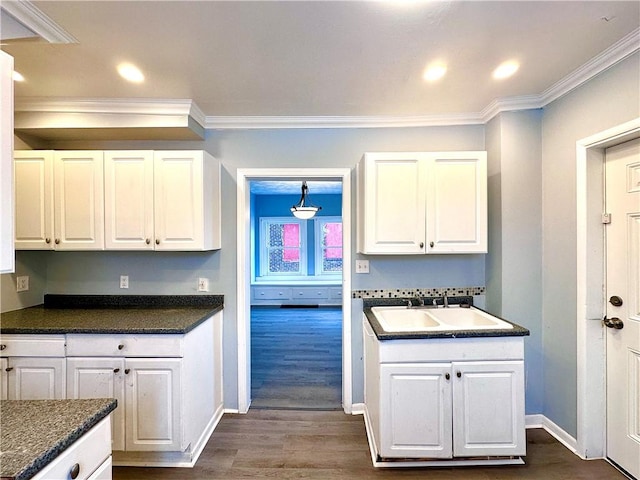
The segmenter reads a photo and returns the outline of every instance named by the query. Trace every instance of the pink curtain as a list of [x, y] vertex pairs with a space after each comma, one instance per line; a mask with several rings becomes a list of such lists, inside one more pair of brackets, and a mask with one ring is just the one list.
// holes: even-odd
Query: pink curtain
[[325, 226], [325, 259], [342, 259], [342, 223], [327, 223]]
[[296, 262], [300, 261], [300, 253], [299, 249], [300, 245], [300, 233], [298, 224], [284, 224], [283, 229], [283, 246], [285, 247], [283, 251], [283, 261]]

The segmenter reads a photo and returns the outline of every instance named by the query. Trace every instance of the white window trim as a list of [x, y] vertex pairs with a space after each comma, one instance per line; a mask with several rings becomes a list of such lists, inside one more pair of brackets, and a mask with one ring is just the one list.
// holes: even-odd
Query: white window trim
[[[290, 217], [260, 217], [259, 222], [260, 226], [260, 230], [258, 242], [260, 250], [260, 278], [270, 278], [291, 277], [295, 278], [307, 276], [307, 236], [306, 221]], [[266, 240], [268, 237], [267, 229], [269, 225], [275, 223], [294, 223], [300, 226], [300, 268], [300, 272], [269, 272], [268, 264], [269, 254], [266, 244]]]
[[314, 249], [315, 261], [315, 276], [324, 278], [333, 277], [342, 277], [342, 271], [338, 272], [325, 272], [322, 267], [323, 266], [322, 230], [321, 225], [324, 223], [342, 223], [342, 217], [336, 216], [322, 216], [314, 218], [314, 232], [316, 249]]

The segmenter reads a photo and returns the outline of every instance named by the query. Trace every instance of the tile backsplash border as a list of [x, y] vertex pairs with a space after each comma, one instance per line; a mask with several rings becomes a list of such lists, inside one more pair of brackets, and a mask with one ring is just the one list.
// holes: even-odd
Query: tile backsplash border
[[357, 290], [352, 290], [352, 299], [379, 298], [389, 298], [424, 297], [436, 297], [445, 295], [450, 296], [465, 296], [484, 295], [486, 292], [486, 287], [482, 286], [474, 287], [451, 287], [429, 288], [411, 288], [389, 289], [379, 289]]

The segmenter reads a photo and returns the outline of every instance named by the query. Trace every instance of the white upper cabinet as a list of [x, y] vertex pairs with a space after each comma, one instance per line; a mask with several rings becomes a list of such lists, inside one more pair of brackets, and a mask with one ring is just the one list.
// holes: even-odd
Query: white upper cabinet
[[212, 250], [221, 248], [221, 212], [220, 163], [204, 151], [156, 151], [154, 154], [155, 250]]
[[15, 228], [16, 249], [25, 250], [51, 249], [60, 250], [104, 250], [103, 165], [103, 154], [99, 151], [14, 151], [16, 213]]
[[105, 174], [105, 243], [108, 250], [116, 249], [137, 250], [153, 250], [154, 241], [153, 166], [153, 151], [106, 151], [104, 168]]
[[25, 250], [53, 249], [53, 244], [53, 151], [14, 151], [16, 217], [15, 224], [15, 241], [16, 249]]
[[204, 151], [14, 151], [16, 175], [16, 248], [24, 250], [44, 249], [67, 250], [167, 250], [179, 251], [220, 249], [221, 244], [221, 214], [220, 163]]
[[358, 166], [357, 178], [358, 186], [358, 252], [366, 254], [487, 253], [487, 189], [486, 152], [476, 151], [460, 152], [432, 152], [366, 153]]
[[54, 156], [54, 244], [56, 250], [104, 250], [104, 210], [103, 177], [103, 151], [55, 151]]
[[9, 273], [14, 271], [15, 263], [14, 240], [14, 193], [13, 178], [14, 174], [12, 161], [13, 141], [13, 96], [14, 92], [12, 75], [14, 62], [12, 57], [4, 52], [0, 52], [0, 273]]

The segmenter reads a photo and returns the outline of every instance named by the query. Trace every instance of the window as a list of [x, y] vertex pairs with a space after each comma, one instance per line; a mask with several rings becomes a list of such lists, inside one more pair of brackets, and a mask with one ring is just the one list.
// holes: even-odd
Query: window
[[316, 261], [315, 269], [316, 275], [340, 275], [342, 272], [342, 223], [340, 217], [316, 217], [315, 222], [315, 234], [316, 240], [315, 257]]
[[279, 275], [298, 276], [307, 274], [306, 247], [306, 221], [290, 218], [271, 218], [260, 218], [260, 250], [261, 266], [260, 270], [262, 276], [275, 276]]

